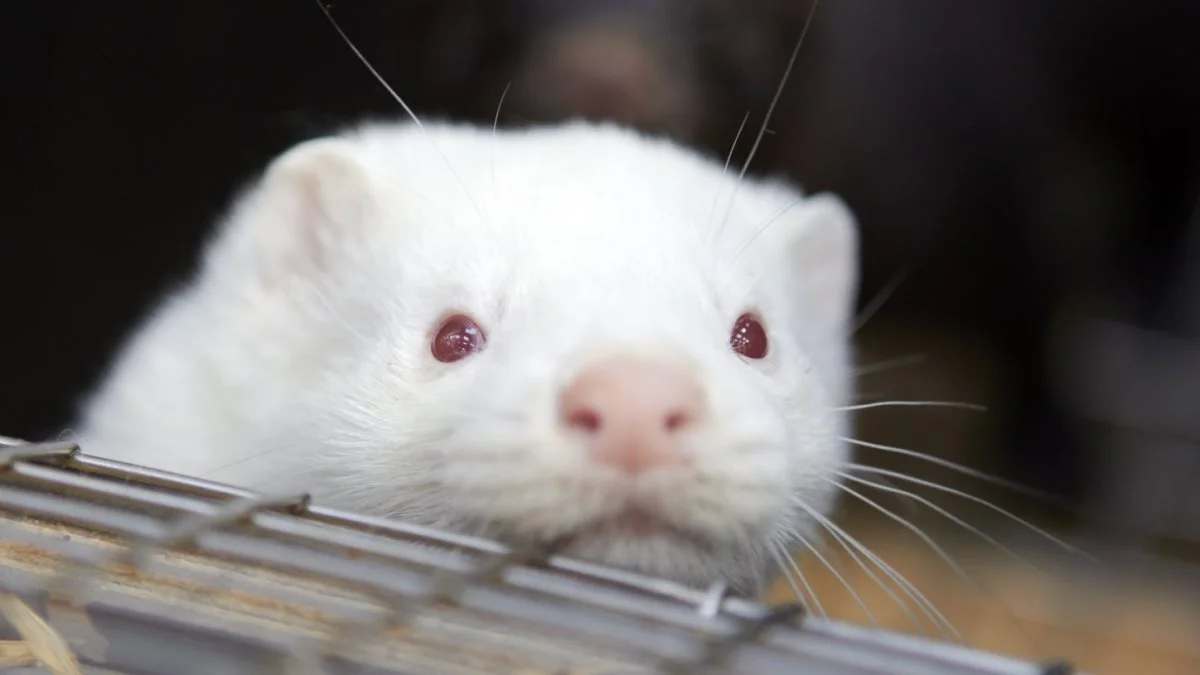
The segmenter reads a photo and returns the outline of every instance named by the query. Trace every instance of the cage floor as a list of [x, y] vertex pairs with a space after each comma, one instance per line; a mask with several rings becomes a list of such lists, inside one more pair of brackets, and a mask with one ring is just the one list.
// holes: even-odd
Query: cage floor
[[[993, 547], [934, 536], [946, 553], [966, 571], [966, 581], [922, 540], [898, 528], [875, 525], [856, 528], [852, 522], [844, 526], [867, 547], [913, 584], [962, 635], [962, 639], [975, 648], [1032, 660], [1064, 658], [1091, 675], [1193, 675], [1200, 672], [1200, 589], [1193, 578], [1157, 573], [1114, 573], [1106, 576], [1018, 561]], [[829, 547], [825, 556], [882, 627], [908, 633], [921, 633], [912, 620], [850, 557]], [[802, 557], [801, 570], [829, 616], [858, 623], [871, 623], [860, 604], [819, 560], [811, 555]], [[780, 579], [772, 588], [770, 600], [783, 602], [795, 597], [787, 583]], [[925, 633], [938, 635], [928, 624]], [[887, 580], [874, 568], [875, 577]]]

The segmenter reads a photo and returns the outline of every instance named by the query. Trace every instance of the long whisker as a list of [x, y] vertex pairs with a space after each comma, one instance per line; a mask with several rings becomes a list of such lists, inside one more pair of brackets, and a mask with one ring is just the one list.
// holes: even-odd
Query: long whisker
[[[499, 100], [494, 117], [493, 126], [493, 137], [497, 136], [500, 116], [503, 103], [513, 83], [509, 81], [503, 91]], [[493, 144], [491, 150], [491, 159], [490, 163], [493, 199], [494, 203], [498, 198], [498, 191], [496, 187], [495, 156], [496, 145]]]
[[[742, 120], [735, 135], [723, 167], [722, 176], [726, 175], [741, 136], [750, 115], [750, 111], [747, 111]], [[714, 212], [715, 210], [715, 201], [714, 203]]]
[[832, 533], [840, 534], [843, 538], [880, 569], [886, 576], [903, 589], [935, 626], [948, 628], [953, 635], [961, 641], [962, 635], [949, 620], [934, 606], [932, 602], [901, 574], [855, 538], [828, 518], [802, 501], [795, 499], [791, 502], [804, 510], [817, 522]]
[[795, 569], [795, 573], [811, 598], [817, 614], [826, 619], [827, 615], [817, 596], [805, 576], [787, 554], [773, 547], [770, 552], [781, 571], [786, 582], [790, 586], [801, 605], [810, 613], [814, 611], [807, 601], [805, 595], [796, 584], [792, 570]]
[[923, 354], [917, 354], [904, 357], [900, 357], [861, 366], [854, 370], [854, 375], [858, 377], [903, 366], [916, 364], [924, 361], [927, 357]]
[[907, 269], [903, 269], [894, 275], [888, 282], [864, 308], [851, 331], [851, 335], [855, 334], [864, 327], [868, 320], [874, 316], [894, 293], [906, 277], [907, 273]]
[[499, 120], [503, 103], [510, 90], [513, 81], [509, 81], [503, 91], [499, 100], [494, 117], [493, 126], [493, 135], [497, 134]]
[[914, 524], [883, 507], [876, 502], [838, 481], [826, 478], [827, 482], [874, 508], [886, 517], [896, 522], [912, 532], [928, 545], [963, 581], [976, 587], [982, 593], [990, 597], [1006, 609], [1009, 616], [1013, 621], [1014, 627], [1029, 640], [1031, 644], [1037, 644], [1029, 636], [1006, 604], [985, 586], [974, 579], [940, 546], [927, 534]]
[[[726, 176], [739, 141], [749, 117], [750, 114], [748, 110], [740, 123], [729, 151], [722, 172], [722, 176]], [[712, 205], [705, 228], [706, 236], [711, 236], [711, 230], [713, 221], [723, 190], [717, 190], [714, 196]]]
[[794, 574], [797, 575], [811, 596], [814, 605], [819, 616], [823, 618], [828, 618], [828, 614], [821, 603], [815, 589], [812, 588], [799, 566], [791, 556], [785, 554], [784, 559]]
[[770, 217], [744, 244], [735, 255], [735, 259], [739, 258], [752, 246], [754, 242], [784, 215], [793, 208], [804, 203], [800, 201], [792, 203], [781, 209]]
[[[804, 537], [799, 537], [800, 543], [814, 555], [848, 591], [856, 603], [864, 612], [874, 626], [879, 627], [879, 622], [863, 601], [853, 587], [821, 553], [817, 548], [813, 545]], [[799, 567], [789, 556], [789, 560], [797, 573], [801, 573]]]
[[839, 440], [859, 446], [907, 456], [938, 465], [956, 472], [973, 477], [1046, 502], [1064, 505], [1065, 500], [1036, 489], [958, 464], [942, 458], [895, 446], [874, 443], [849, 437], [839, 437]]
[[215, 474], [230, 468], [241, 465], [247, 462], [255, 460], [286, 450], [286, 446], [282, 446], [265, 450], [237, 460], [217, 466], [197, 475], [196, 478], [207, 478]]
[[351, 321], [347, 317], [342, 308], [335, 304], [325, 292], [324, 288], [314, 284], [308, 291], [313, 294], [324, 310], [323, 314], [331, 317], [353, 336], [360, 344], [367, 345], [369, 341], [362, 331]]
[[856, 464], [851, 464], [850, 470], [886, 476], [905, 481], [963, 498], [990, 509], [1004, 516], [1025, 527], [1067, 551], [1086, 558], [1093, 562], [1100, 562], [1096, 557], [1068, 543], [1007, 510], [984, 499], [971, 494], [930, 481], [925, 480], [887, 469]]
[[857, 477], [845, 472], [837, 471], [836, 474], [843, 479], [890, 493], [902, 495], [917, 501], [974, 534], [1016, 560], [1022, 563], [1027, 564], [1042, 572], [1046, 572], [1043, 568], [1022, 556], [981, 530], [965, 522], [965, 521], [927, 499], [909, 491], [884, 485]]
[[[905, 509], [909, 514], [916, 514], [919, 508], [917, 504], [916, 505], [913, 500], [902, 495], [897, 495], [897, 498], [902, 502]], [[881, 476], [876, 479], [884, 484], [890, 485], [893, 487], [898, 487], [887, 478]], [[855, 465], [851, 464], [847, 466], [852, 469]]]
[[721, 227], [718, 231], [727, 223], [735, 201], [739, 187], [767, 131], [770, 120], [781, 98], [798, 56], [801, 47], [804, 43], [819, 4], [818, 0], [814, 0], [800, 35], [792, 51], [783, 74], [774, 94], [756, 138], [744, 163], [739, 173], [738, 180], [726, 208]]
[[987, 408], [981, 405], [963, 402], [928, 400], [893, 400], [891, 401], [879, 401], [836, 408], [832, 410], [844, 412], [886, 407], [899, 407], [903, 406], [918, 407], [940, 407], [964, 409], [981, 412], [986, 412]]
[[[404, 110], [421, 131], [427, 133], [424, 125], [408, 104], [404, 101], [353, 42], [335, 19], [323, 0], [316, 0], [316, 3], [340, 37], [372, 75]], [[431, 144], [438, 153], [453, 177], [463, 190], [466, 197], [476, 211], [483, 222], [487, 220], [479, 206], [445, 155], [430, 138]]]
[[827, 528], [830, 534], [851, 557], [859, 568], [901, 609], [923, 634], [928, 634], [925, 625], [911, 610], [907, 603], [895, 594], [891, 588], [886, 584], [865, 564], [860, 556], [845, 540], [840, 534]]

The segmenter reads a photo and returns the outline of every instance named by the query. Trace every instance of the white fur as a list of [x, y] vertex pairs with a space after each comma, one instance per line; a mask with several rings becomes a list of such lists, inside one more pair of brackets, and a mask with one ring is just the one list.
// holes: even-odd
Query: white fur
[[[577, 543], [575, 555], [701, 585], [719, 577], [748, 588], [771, 564], [770, 546], [793, 545], [814, 526], [791, 499], [828, 511], [834, 498], [826, 479], [846, 461], [844, 405], [850, 394], [848, 326], [857, 277], [855, 225], [850, 212], [832, 195], [805, 197], [787, 184], [747, 179], [676, 145], [614, 126], [574, 123], [502, 132], [456, 125], [373, 124], [297, 146], [276, 161], [238, 202], [208, 249], [196, 280], [171, 296], [131, 340], [84, 411], [79, 437], [85, 452], [275, 492], [306, 489], [327, 505], [496, 536], [534, 540], [562, 536], [621, 510], [623, 496], [633, 496], [697, 539], [630, 540], [598, 533]], [[555, 393], [588, 359], [617, 350], [636, 350], [678, 360], [691, 370], [708, 391], [713, 417], [692, 440], [693, 469], [647, 473], [634, 482], [587, 461], [582, 448], [556, 427]], [[451, 312], [467, 312], [485, 328], [488, 347], [463, 361], [446, 365], [432, 358], [429, 343], [437, 322]], [[744, 360], [729, 348], [729, 334], [737, 317], [748, 309], [761, 314], [771, 339], [770, 355], [761, 361]]]

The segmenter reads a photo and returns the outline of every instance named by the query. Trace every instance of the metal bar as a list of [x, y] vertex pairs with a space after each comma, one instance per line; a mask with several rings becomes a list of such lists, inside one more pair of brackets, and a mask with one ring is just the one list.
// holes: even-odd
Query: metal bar
[[[38, 540], [37, 548], [58, 556], [60, 568], [31, 571], [0, 563], [0, 587], [50, 607], [64, 597], [56, 583], [86, 581], [88, 615], [98, 627], [163, 635], [162, 640], [194, 639], [223, 658], [243, 659], [222, 672], [266, 672], [294, 667], [300, 660], [325, 671], [344, 672], [354, 664], [379, 673], [405, 672], [406, 662], [419, 672], [478, 672], [454, 661], [475, 654], [468, 648], [427, 651], [405, 646], [408, 661], [379, 656], [396, 647], [396, 626], [443, 635], [504, 634], [495, 645], [472, 647], [500, 658], [550, 659], [555, 648], [563, 659], [607, 659], [626, 668], [653, 662], [666, 672], [849, 673], [1037, 675], [1043, 667], [950, 645], [810, 618], [798, 626], [794, 608], [773, 609], [728, 594], [723, 584], [700, 590], [554, 555], [553, 548], [526, 552], [497, 542], [310, 505], [305, 496], [277, 497], [80, 454], [72, 443], [20, 445], [0, 438], [0, 508], [118, 538], [118, 552], [74, 541]], [[107, 571], [120, 562], [136, 571], [217, 591], [237, 587], [244, 594], [311, 612], [322, 629], [306, 628], [308, 618], [285, 628], [253, 624], [249, 614], [214, 625], [198, 597], [158, 603], [115, 586]], [[124, 651], [137, 641], [122, 637], [119, 657], [92, 662], [139, 672], [198, 672], [156, 670], [155, 651], [143, 656]], [[178, 551], [233, 567], [196, 572], [168, 555]], [[0, 532], [33, 546], [37, 537], [0, 522]], [[288, 578], [320, 580], [323, 590], [287, 586]], [[256, 580], [250, 570], [271, 570], [281, 581]], [[242, 575], [228, 572], [245, 565]]]

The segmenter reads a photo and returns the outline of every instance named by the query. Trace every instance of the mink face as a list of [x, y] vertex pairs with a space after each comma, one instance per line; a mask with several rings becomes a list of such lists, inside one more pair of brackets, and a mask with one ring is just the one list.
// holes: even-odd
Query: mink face
[[95, 454], [272, 491], [309, 490], [320, 504], [527, 543], [558, 543], [566, 554], [698, 585], [722, 579], [749, 593], [782, 556], [812, 533], [833, 503], [837, 474], [846, 460], [847, 406], [851, 384], [847, 325], [857, 281], [855, 223], [843, 204], [828, 195], [805, 196], [785, 184], [738, 179], [694, 152], [614, 126], [577, 123], [521, 131], [431, 124], [373, 125], [301, 144], [277, 159], [231, 211], [192, 283], [167, 301], [132, 339], [87, 408], [80, 443]]

